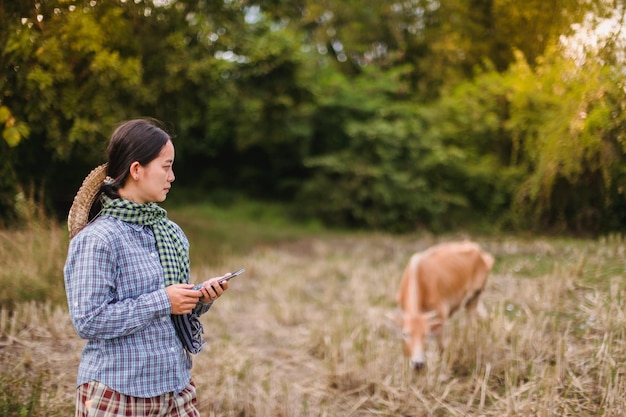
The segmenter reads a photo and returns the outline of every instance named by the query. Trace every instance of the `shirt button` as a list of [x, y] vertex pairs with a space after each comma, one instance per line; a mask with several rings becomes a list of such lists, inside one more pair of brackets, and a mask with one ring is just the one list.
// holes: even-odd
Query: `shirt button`
[[171, 352], [175, 352], [175, 348], [173, 347], [171, 347], [170, 350]]
[[158, 255], [154, 252], [153, 252], [149, 255], [152, 256], [154, 258]]
[[167, 319], [167, 317], [162, 317], [161, 321], [162, 320], [164, 323]]

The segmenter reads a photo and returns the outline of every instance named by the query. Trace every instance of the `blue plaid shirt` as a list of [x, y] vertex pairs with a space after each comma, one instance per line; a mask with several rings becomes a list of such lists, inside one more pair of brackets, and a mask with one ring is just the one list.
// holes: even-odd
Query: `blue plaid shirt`
[[[165, 289], [163, 270], [160, 263], [154, 235], [151, 228], [128, 223], [109, 217], [99, 217], [71, 240], [64, 270], [66, 291], [71, 319], [79, 336], [88, 340], [83, 350], [78, 372], [77, 386], [90, 381], [99, 381], [116, 391], [127, 395], [146, 398], [183, 390], [190, 381], [191, 358], [182, 346], [171, 320], [171, 305]], [[211, 304], [198, 303], [196, 310], [200, 315], [209, 310]], [[182, 230], [176, 226], [188, 250], [189, 243]]]

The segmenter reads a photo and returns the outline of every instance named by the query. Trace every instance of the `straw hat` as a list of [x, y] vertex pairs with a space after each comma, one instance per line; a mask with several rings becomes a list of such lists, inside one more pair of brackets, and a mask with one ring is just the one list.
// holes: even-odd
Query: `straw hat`
[[86, 226], [89, 220], [89, 216], [92, 206], [99, 194], [100, 189], [106, 177], [107, 167], [106, 162], [92, 170], [84, 180], [74, 199], [68, 215], [68, 228], [71, 239], [81, 230]]

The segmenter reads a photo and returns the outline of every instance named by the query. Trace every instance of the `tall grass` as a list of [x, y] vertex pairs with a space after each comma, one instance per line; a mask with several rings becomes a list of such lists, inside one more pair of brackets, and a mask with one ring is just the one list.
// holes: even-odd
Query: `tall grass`
[[59, 304], [65, 300], [62, 271], [67, 251], [67, 231], [54, 222], [48, 221], [44, 223], [35, 222], [20, 230], [0, 230], [0, 306], [11, 308], [20, 302], [35, 300], [40, 302], [44, 301]]
[[[394, 298], [402, 268], [412, 250], [419, 250], [434, 242], [376, 237], [309, 240], [305, 247], [271, 249], [259, 257], [240, 259], [251, 268], [252, 274], [233, 284], [231, 293], [217, 304], [206, 330], [213, 340], [195, 363], [201, 392], [212, 392], [203, 403], [209, 415], [338, 416], [465, 416], [470, 415], [503, 416], [622, 415], [626, 404], [624, 379], [626, 351], [623, 275], [605, 274], [623, 264], [624, 243], [620, 240], [553, 244], [548, 241], [481, 241], [499, 259], [516, 258], [509, 268], [496, 267], [484, 298], [490, 312], [489, 320], [474, 323], [459, 315], [454, 317], [447, 330], [447, 349], [442, 353], [429, 349], [429, 366], [423, 373], [413, 373], [401, 355], [399, 339], [384, 317], [384, 313], [395, 306]], [[514, 272], [522, 266], [548, 269], [552, 265], [551, 271], [536, 278]]]
[[[207, 345], [194, 359], [193, 377], [198, 387], [200, 410], [205, 417], [408, 416], [623, 416], [626, 408], [626, 344], [625, 271], [626, 243], [621, 236], [590, 240], [474, 236], [497, 260], [483, 296], [490, 318], [475, 322], [458, 313], [447, 323], [443, 353], [429, 345], [426, 368], [418, 374], [409, 369], [396, 329], [388, 323], [384, 313], [396, 308], [395, 297], [402, 270], [411, 253], [455, 236], [393, 236], [314, 233], [285, 225], [267, 230], [244, 218], [219, 217], [220, 228], [239, 232], [223, 234], [216, 242], [209, 236], [218, 216], [198, 207], [182, 211], [170, 210], [170, 216], [187, 223], [185, 227], [199, 256], [192, 260], [192, 275], [195, 281], [242, 267], [247, 271], [232, 281], [228, 291], [203, 318]], [[74, 380], [82, 343], [73, 333], [63, 302], [55, 306], [40, 303], [22, 303], [0, 314], [0, 367], [24, 378], [43, 381], [39, 405], [50, 416], [72, 415]], [[19, 252], [33, 263], [48, 256], [48, 246], [32, 245], [36, 253]], [[61, 266], [65, 255], [60, 252], [52, 262]], [[59, 268], [55, 282], [63, 284]], [[28, 395], [18, 393], [26, 404]]]

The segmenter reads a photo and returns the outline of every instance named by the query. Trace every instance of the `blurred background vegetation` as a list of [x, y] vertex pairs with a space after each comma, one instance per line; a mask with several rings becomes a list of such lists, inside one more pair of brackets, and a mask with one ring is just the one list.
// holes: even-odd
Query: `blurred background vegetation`
[[287, 204], [295, 217], [313, 219], [331, 226], [395, 232], [422, 230], [441, 232], [461, 227], [585, 234], [623, 231], [626, 225], [626, 198], [624, 193], [626, 104], [622, 1], [590, 0], [414, 0], [383, 2], [376, 0], [56, 0], [0, 1], [0, 228], [20, 225], [24, 202], [42, 207], [50, 215], [62, 221], [82, 180], [93, 167], [103, 162], [108, 137], [118, 121], [137, 116], [157, 117], [170, 125], [175, 133], [177, 188], [187, 200], [224, 204], [244, 198]]

